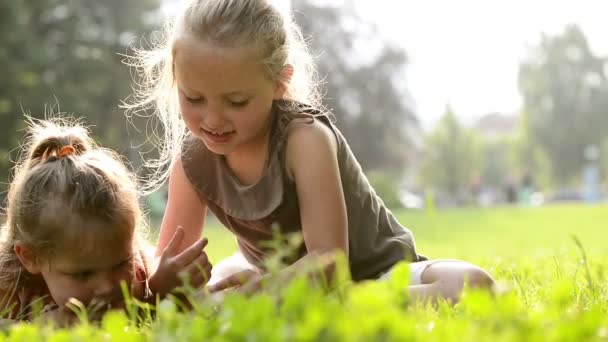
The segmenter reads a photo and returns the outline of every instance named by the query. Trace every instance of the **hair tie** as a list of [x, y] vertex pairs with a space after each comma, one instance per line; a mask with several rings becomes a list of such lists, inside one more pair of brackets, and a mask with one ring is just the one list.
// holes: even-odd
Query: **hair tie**
[[60, 158], [62, 158], [66, 156], [74, 154], [76, 151], [74, 147], [70, 145], [65, 145], [67, 146], [63, 146], [59, 151], [58, 156]]

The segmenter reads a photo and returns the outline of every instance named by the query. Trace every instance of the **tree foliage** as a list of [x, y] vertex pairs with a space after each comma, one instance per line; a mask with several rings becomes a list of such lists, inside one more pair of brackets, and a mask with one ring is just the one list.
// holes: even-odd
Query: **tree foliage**
[[530, 133], [546, 153], [551, 165], [555, 182], [566, 183], [579, 176], [585, 161], [584, 150], [589, 145], [599, 146], [608, 131], [608, 84], [607, 79], [608, 65], [606, 59], [595, 56], [591, 50], [584, 34], [577, 26], [568, 26], [561, 35], [551, 36], [544, 35], [538, 45], [531, 48], [525, 61], [520, 65], [519, 76], [519, 87], [524, 99], [525, 110], [529, 116]]
[[324, 83], [325, 97], [324, 102], [333, 112], [337, 118], [337, 124], [343, 132], [364, 169], [401, 169], [412, 151], [416, 134], [420, 129], [412, 108], [412, 102], [405, 86], [407, 58], [405, 51], [383, 39], [375, 26], [363, 20], [351, 0], [339, 2], [339, 5], [309, 1], [293, 1], [293, 10], [297, 13], [296, 18], [306, 36], [310, 36], [310, 45], [312, 52], [317, 57], [317, 66]]
[[0, 1], [0, 62], [3, 72], [0, 82], [0, 152], [2, 156], [0, 175], [6, 181], [11, 158], [15, 157], [15, 153], [6, 154], [15, 149], [22, 137], [24, 124], [23, 112], [29, 113], [34, 117], [43, 117], [45, 113], [62, 111], [73, 113], [77, 117], [86, 117], [86, 122], [94, 126], [95, 135], [101, 138], [106, 146], [115, 148], [124, 153], [128, 153], [129, 139], [122, 110], [117, 107], [120, 101], [130, 93], [131, 77], [127, 67], [122, 64], [123, 56], [134, 39], [150, 29], [159, 5], [158, 0], [46, 0]]
[[479, 144], [472, 130], [465, 127], [459, 122], [453, 110], [448, 106], [444, 115], [436, 127], [427, 138], [425, 154], [421, 176], [424, 184], [452, 198], [462, 198], [462, 194], [467, 190], [471, 180], [480, 170], [481, 153]]

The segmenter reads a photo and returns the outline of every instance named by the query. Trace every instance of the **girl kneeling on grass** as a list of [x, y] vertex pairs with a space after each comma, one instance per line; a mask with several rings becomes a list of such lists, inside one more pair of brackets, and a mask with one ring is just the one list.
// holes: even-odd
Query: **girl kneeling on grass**
[[[31, 122], [29, 145], [15, 171], [8, 194], [7, 222], [2, 228], [0, 243], [0, 310], [3, 318], [18, 319], [31, 319], [37, 302], [44, 307], [44, 313], [61, 323], [68, 323], [74, 319], [73, 312], [67, 305], [73, 297], [86, 306], [97, 302], [105, 308], [123, 308], [125, 304], [120, 282], [125, 281], [135, 298], [145, 299], [151, 263], [145, 252], [148, 245], [141, 235], [143, 220], [138, 201], [138, 191], [134, 177], [112, 151], [97, 147], [84, 128], [55, 119], [49, 121]], [[194, 285], [206, 283], [211, 267], [202, 249], [206, 241], [200, 240], [179, 255], [175, 250], [183, 235], [180, 231], [162, 256], [158, 267], [159, 273], [188, 272]], [[176, 285], [163, 280], [166, 287], [158, 291], [161, 296]], [[157, 280], [153, 274], [150, 280], [150, 286]], [[207, 272], [199, 272], [199, 265]]]
[[[236, 257], [229, 260], [246, 260], [238, 264], [223, 262], [214, 268], [214, 283], [209, 289], [216, 291], [246, 283], [254, 289], [267, 275], [263, 264], [269, 253], [266, 242], [273, 239], [272, 226], [277, 225], [282, 233], [301, 232], [304, 241], [286, 274], [306, 263], [339, 251], [348, 255], [351, 274], [354, 280], [385, 278], [397, 262], [404, 260], [409, 261], [412, 275], [409, 290], [413, 298], [458, 300], [466, 279], [471, 287], [491, 288], [494, 282], [487, 272], [469, 263], [455, 260], [428, 260], [417, 252], [412, 233], [400, 224], [371, 187], [343, 136], [322, 107], [312, 80], [312, 64], [297, 26], [267, 0], [192, 0], [176, 17], [157, 50], [139, 52], [131, 61], [141, 72], [143, 79], [135, 101], [126, 107], [131, 110], [147, 109], [153, 103], [164, 128], [164, 140], [161, 146], [161, 159], [151, 164], [159, 169], [159, 183], [169, 176], [168, 202], [161, 228], [158, 251], [162, 251], [178, 226], [183, 226], [186, 235], [179, 249], [184, 249], [200, 237], [208, 209], [236, 236], [242, 258]], [[332, 270], [330, 262], [323, 272]]]

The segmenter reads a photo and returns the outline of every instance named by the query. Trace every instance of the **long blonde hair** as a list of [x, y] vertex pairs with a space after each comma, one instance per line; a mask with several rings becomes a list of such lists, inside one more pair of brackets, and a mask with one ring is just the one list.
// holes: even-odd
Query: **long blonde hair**
[[[27, 245], [38, 258], [49, 258], [60, 253], [66, 253], [66, 241], [74, 240], [81, 241], [86, 235], [93, 238], [101, 236], [119, 239], [132, 236], [135, 250], [141, 252], [134, 256], [136, 263], [146, 272], [148, 263], [141, 251], [146, 247], [143, 232], [145, 226], [138, 200], [138, 193], [135, 178], [122, 162], [115, 152], [97, 146], [83, 126], [65, 119], [56, 118], [45, 120], [30, 120], [29, 130], [20, 160], [14, 168], [14, 175], [8, 193], [7, 219], [0, 236], [0, 289], [6, 290], [15, 286], [21, 274], [27, 274], [13, 251], [17, 240]], [[69, 224], [74, 215], [85, 220], [99, 220], [107, 224], [102, 231], [90, 232], [87, 226], [74, 226]]]
[[[182, 35], [189, 34], [205, 42], [209, 42], [219, 47], [253, 47], [258, 53], [264, 73], [271, 81], [285, 81], [287, 91], [284, 98], [321, 108], [321, 96], [318, 89], [317, 74], [305, 41], [299, 28], [291, 18], [286, 16], [268, 0], [192, 0], [165, 27], [164, 32], [149, 50], [139, 49], [125, 62], [135, 68], [137, 78], [133, 96], [124, 103], [128, 119], [135, 115], [148, 116], [151, 110], [161, 125], [161, 132], [154, 128], [145, 131], [160, 141], [152, 141], [158, 149], [159, 158], [147, 159], [144, 165], [152, 170], [152, 176], [145, 187], [145, 191], [154, 191], [167, 179], [170, 163], [179, 153], [186, 131], [184, 122], [180, 119], [176, 87], [173, 73], [174, 43]], [[291, 65], [294, 70], [292, 78], [287, 82], [281, 78], [281, 72], [286, 65]], [[157, 127], [154, 123], [145, 127]]]

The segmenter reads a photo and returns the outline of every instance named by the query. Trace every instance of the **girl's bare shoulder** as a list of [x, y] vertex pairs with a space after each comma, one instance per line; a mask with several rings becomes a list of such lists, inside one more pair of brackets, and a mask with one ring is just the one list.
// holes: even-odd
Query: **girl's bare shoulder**
[[288, 127], [286, 134], [286, 163], [289, 176], [293, 179], [294, 169], [306, 166], [312, 166], [317, 163], [326, 163], [330, 162], [337, 157], [337, 139], [331, 128], [319, 120], [294, 119]]

